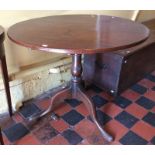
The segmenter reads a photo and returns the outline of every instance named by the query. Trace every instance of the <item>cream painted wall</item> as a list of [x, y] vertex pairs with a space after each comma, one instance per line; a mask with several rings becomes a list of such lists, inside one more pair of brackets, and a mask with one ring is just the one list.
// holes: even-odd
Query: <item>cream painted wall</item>
[[137, 20], [141, 22], [147, 20], [149, 20], [155, 18], [155, 10], [141, 10], [138, 16]]

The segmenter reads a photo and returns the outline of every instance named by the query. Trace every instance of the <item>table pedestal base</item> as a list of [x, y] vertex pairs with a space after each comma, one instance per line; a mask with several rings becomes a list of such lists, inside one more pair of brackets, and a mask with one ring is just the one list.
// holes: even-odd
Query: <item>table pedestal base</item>
[[108, 134], [102, 127], [99, 123], [97, 119], [96, 112], [94, 105], [91, 101], [91, 99], [85, 94], [83, 88], [82, 90], [81, 81], [82, 68], [81, 59], [81, 55], [79, 55], [75, 54], [74, 56], [73, 54], [72, 69], [71, 71], [72, 75], [72, 81], [71, 86], [70, 88], [66, 88], [60, 91], [52, 97], [51, 102], [51, 104], [47, 110], [41, 113], [36, 115], [36, 116], [29, 117], [29, 121], [34, 121], [50, 112], [54, 111], [54, 108], [58, 107], [60, 104], [64, 102], [64, 99], [69, 98], [76, 98], [85, 104], [85, 105], [88, 110], [91, 117], [93, 121], [96, 125], [99, 130], [104, 138], [109, 142], [111, 142], [113, 139], [113, 137]]

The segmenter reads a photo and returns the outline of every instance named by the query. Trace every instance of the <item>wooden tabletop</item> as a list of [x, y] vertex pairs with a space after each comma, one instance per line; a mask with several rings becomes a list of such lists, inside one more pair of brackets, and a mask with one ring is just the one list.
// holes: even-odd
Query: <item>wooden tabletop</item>
[[4, 40], [4, 31], [3, 27], [0, 26], [0, 45]]
[[101, 53], [107, 51], [112, 51], [126, 48], [131, 47], [140, 43], [147, 39], [149, 35], [149, 29], [143, 25], [139, 23], [134, 22], [130, 20], [115, 17], [100, 15], [65, 15], [61, 16], [52, 16], [33, 19], [21, 22], [14, 25], [9, 28], [8, 33], [8, 37], [14, 42], [20, 45], [31, 48], [31, 49], [35, 49], [48, 52], [64, 53], [77, 54], [86, 54]]

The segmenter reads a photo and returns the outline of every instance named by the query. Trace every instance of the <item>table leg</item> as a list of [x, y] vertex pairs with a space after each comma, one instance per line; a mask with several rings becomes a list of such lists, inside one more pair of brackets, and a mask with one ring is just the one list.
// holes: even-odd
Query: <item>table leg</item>
[[1, 127], [0, 130], [0, 144], [3, 145], [4, 145], [3, 136], [2, 137]]
[[7, 68], [5, 54], [1, 59], [1, 66], [3, 79], [5, 88], [6, 96], [8, 107], [10, 118], [13, 114], [13, 111], [12, 106], [11, 97], [10, 93], [9, 80]]
[[92, 119], [101, 133], [104, 138], [109, 142], [111, 142], [113, 139], [113, 137], [108, 134], [102, 127], [99, 123], [97, 119], [95, 107], [93, 103], [89, 97], [85, 94], [81, 85], [82, 66], [81, 61], [81, 55], [77, 54], [76, 54], [72, 56], [72, 72], [71, 70], [72, 76], [72, 96], [74, 96], [74, 98], [77, 98], [84, 103], [89, 112], [90, 115]]
[[109, 135], [102, 127], [99, 123], [96, 116], [96, 111], [94, 105], [89, 97], [87, 97], [82, 88], [81, 83], [82, 66], [81, 61], [81, 55], [77, 54], [74, 54], [72, 57], [72, 69], [71, 67], [72, 79], [71, 86], [70, 88], [66, 88], [57, 93], [53, 96], [51, 100], [51, 104], [47, 110], [41, 113], [34, 116], [29, 117], [29, 121], [33, 121], [36, 120], [41, 117], [54, 110], [55, 106], [56, 107], [62, 103], [63, 103], [64, 99], [69, 98], [77, 98], [83, 102], [88, 110], [92, 119], [101, 133], [104, 138], [109, 142], [110, 142], [113, 140], [112, 136]]
[[51, 104], [48, 108], [48, 109], [43, 112], [38, 113], [35, 115], [33, 115], [28, 118], [27, 117], [27, 121], [31, 121], [29, 122], [35, 121], [44, 116], [50, 112], [54, 111], [54, 109], [60, 105], [62, 103], [63, 103], [66, 98], [71, 98], [71, 88], [66, 88], [62, 90], [55, 94], [51, 99]]
[[95, 107], [93, 103], [90, 98], [86, 95], [82, 89], [79, 89], [78, 91], [77, 98], [84, 103], [93, 121], [96, 125], [99, 130], [104, 138], [109, 142], [111, 142], [113, 139], [113, 137], [108, 134], [102, 127], [98, 121], [97, 118]]

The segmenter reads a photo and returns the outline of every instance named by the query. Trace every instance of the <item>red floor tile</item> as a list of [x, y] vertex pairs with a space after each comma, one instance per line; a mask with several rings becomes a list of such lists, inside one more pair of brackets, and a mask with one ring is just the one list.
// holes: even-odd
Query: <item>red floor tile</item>
[[89, 140], [85, 139], [79, 144], [82, 145], [92, 145], [87, 141]]
[[93, 135], [93, 134], [96, 129], [96, 128], [95, 124], [88, 120], [85, 119], [83, 120], [75, 126], [74, 130], [82, 137], [85, 138], [89, 136]]
[[59, 135], [55, 137], [50, 140], [47, 144], [50, 145], [68, 145], [69, 143], [68, 142], [63, 136]]
[[61, 105], [54, 110], [54, 112], [60, 116], [66, 113], [67, 112], [68, 112], [72, 109], [70, 105], [66, 103], [62, 103]]
[[113, 100], [114, 97], [107, 93], [103, 91], [103, 93], [102, 91], [99, 95], [108, 100], [109, 101]]
[[107, 123], [104, 127], [105, 130], [114, 137], [114, 141], [117, 141], [128, 132], [128, 129], [117, 121], [115, 120], [111, 120], [111, 121]]
[[77, 109], [76, 110], [84, 116], [85, 116], [85, 117], [89, 115], [89, 113], [84, 104], [83, 102], [82, 104], [81, 104], [75, 108]]
[[31, 134], [29, 134], [25, 136], [16, 142], [15, 145], [37, 145], [41, 144], [39, 140], [33, 135]]
[[151, 112], [155, 113], [155, 108], [154, 106], [151, 110]]
[[11, 145], [12, 144], [4, 134], [3, 133], [3, 137], [4, 145]]
[[150, 90], [149, 92], [148, 90], [148, 92], [144, 94], [144, 96], [153, 101], [155, 101], [155, 91]]
[[150, 141], [153, 137], [154, 135], [155, 137], [155, 128], [152, 126], [151, 126], [148, 124], [142, 121], [140, 121], [134, 125], [131, 129], [131, 130], [140, 136], [148, 141]]
[[110, 102], [104, 106], [102, 107], [104, 108], [101, 108], [102, 111], [108, 115], [112, 117], [114, 117], [120, 113], [121, 111], [122, 113], [122, 109], [116, 105], [112, 102]]
[[121, 145], [121, 143], [117, 141], [114, 141], [109, 144], [111, 145]]
[[125, 110], [126, 111], [138, 118], [140, 119], [144, 117], [147, 113], [148, 111], [144, 108], [135, 103], [132, 103], [132, 104], [128, 106]]
[[25, 121], [24, 120], [20, 114], [19, 113], [15, 113], [12, 117], [15, 122], [18, 123]]
[[51, 99], [47, 99], [45, 100], [40, 101], [36, 104], [40, 109], [44, 110], [48, 109], [48, 108], [51, 104]]
[[103, 137], [102, 137], [100, 132], [97, 130], [94, 131], [96, 132], [92, 133], [94, 134], [88, 137], [87, 137], [86, 141], [87, 139], [87, 143], [89, 143], [91, 145], [102, 145], [107, 144], [107, 143]]
[[134, 101], [138, 99], [138, 98], [142, 95], [130, 89], [128, 89], [122, 93], [121, 96], [122, 96], [130, 100]]
[[64, 120], [60, 119], [58, 120], [54, 120], [50, 121], [51, 126], [61, 133], [66, 130], [69, 126]]
[[147, 88], [153, 88], [151, 87], [155, 86], [155, 83], [149, 80], [144, 78], [145, 79], [143, 79], [137, 83]]

